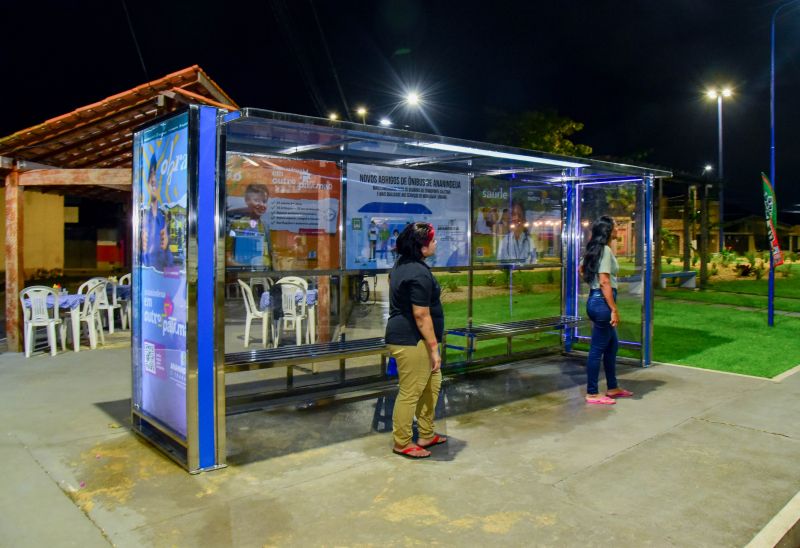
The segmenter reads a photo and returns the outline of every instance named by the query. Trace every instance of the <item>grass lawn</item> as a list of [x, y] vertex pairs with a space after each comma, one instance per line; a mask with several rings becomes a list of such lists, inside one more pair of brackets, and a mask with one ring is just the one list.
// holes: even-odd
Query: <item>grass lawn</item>
[[763, 377], [772, 377], [800, 364], [800, 318], [776, 316], [774, 328], [767, 327], [766, 312], [748, 312], [661, 300], [655, 303], [653, 355], [654, 360]]
[[[710, 280], [707, 290], [691, 291], [679, 288], [669, 288], [665, 290], [657, 290], [656, 295], [661, 297], [696, 301], [701, 302], [758, 308], [767, 310], [768, 280], [766, 276], [759, 280], [748, 278], [720, 281]], [[786, 269], [789, 264], [776, 268], [774, 309], [791, 312], [800, 312], [800, 277]], [[789, 272], [789, 277], [783, 274]]]
[[[776, 317], [774, 328], [768, 328], [766, 322], [766, 313], [719, 308], [659, 299], [655, 302], [653, 356], [655, 361], [680, 364], [763, 377], [771, 377], [800, 364], [800, 318]], [[558, 290], [551, 286], [552, 290], [515, 295], [513, 299], [513, 315], [509, 313], [509, 296], [495, 296], [476, 299], [473, 304], [474, 318], [476, 324], [501, 322], [560, 314]], [[620, 299], [621, 321], [620, 338], [638, 342], [640, 329], [640, 304], [632, 299]], [[541, 334], [515, 338], [514, 350], [522, 350], [559, 345], [558, 335]], [[446, 327], [451, 328], [466, 325], [466, 301], [445, 304]], [[499, 355], [505, 352], [505, 339], [498, 339], [479, 342], [476, 357]], [[464, 359], [464, 354], [450, 349], [447, 359], [452, 362]], [[703, 292], [680, 291], [680, 295], [697, 295]], [[447, 342], [460, 344], [463, 339], [453, 338]], [[635, 355], [630, 351], [623, 351], [622, 355]], [[588, 335], [588, 328], [581, 333]]]

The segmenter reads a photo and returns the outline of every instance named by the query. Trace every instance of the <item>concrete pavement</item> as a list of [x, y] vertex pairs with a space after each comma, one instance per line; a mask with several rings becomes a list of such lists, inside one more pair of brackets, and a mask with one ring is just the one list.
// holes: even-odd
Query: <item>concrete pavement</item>
[[[792, 373], [778, 382], [670, 365], [642, 369], [621, 366], [621, 380], [636, 396], [611, 407], [586, 406], [582, 400], [583, 360], [553, 356], [445, 382], [438, 427], [451, 441], [434, 449], [434, 458], [416, 462], [391, 455], [389, 429], [392, 391], [366, 399], [286, 407], [228, 417], [228, 469], [191, 476], [129, 432], [130, 351], [125, 332], [109, 337], [105, 350], [60, 353], [56, 358], [40, 353], [27, 360], [21, 354], [0, 354], [0, 453], [6, 466], [0, 498], [0, 544], [4, 546], [252, 546], [431, 545], [594, 546], [745, 546], [800, 492], [800, 375]], [[796, 519], [796, 505], [784, 523]]]

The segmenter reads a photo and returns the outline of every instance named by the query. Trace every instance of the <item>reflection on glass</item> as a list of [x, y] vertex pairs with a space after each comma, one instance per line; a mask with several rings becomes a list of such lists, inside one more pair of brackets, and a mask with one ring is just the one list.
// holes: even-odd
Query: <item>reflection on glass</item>
[[[640, 228], [637, 223], [642, 205], [642, 191], [636, 184], [609, 184], [605, 185], [585, 187], [581, 191], [581, 257], [590, 238], [592, 222], [604, 214], [613, 218], [617, 229], [617, 238], [608, 244], [614, 252], [619, 264], [617, 304], [620, 316], [620, 323], [617, 329], [620, 341], [639, 344], [641, 340], [642, 290], [642, 268], [644, 253], [641, 239]], [[581, 281], [579, 312], [582, 316], [586, 316], [586, 300], [588, 296], [588, 285]], [[579, 336], [591, 337], [591, 324], [587, 322], [580, 330]]]
[[522, 181], [501, 179], [492, 177], [479, 177], [474, 180], [472, 221], [473, 225], [473, 259], [476, 264], [500, 264], [530, 265], [542, 262], [559, 262], [561, 250], [560, 242], [561, 224], [561, 187], [552, 185], [532, 186]]

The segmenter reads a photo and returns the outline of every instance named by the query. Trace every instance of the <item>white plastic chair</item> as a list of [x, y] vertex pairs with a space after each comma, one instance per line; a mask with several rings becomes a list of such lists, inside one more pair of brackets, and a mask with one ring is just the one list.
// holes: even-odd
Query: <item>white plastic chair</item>
[[249, 280], [249, 287], [255, 296], [255, 287], [262, 286], [262, 292], [269, 291], [272, 286], [272, 279], [265, 277], [251, 277]]
[[[46, 327], [52, 357], [57, 354], [57, 341], [55, 327], [59, 326], [62, 344], [62, 350], [66, 351], [66, 328], [59, 317], [59, 309], [58, 304], [59, 294], [51, 288], [44, 286], [32, 286], [22, 290], [19, 295], [23, 310], [24, 344], [26, 358], [31, 355], [35, 330], [36, 327]], [[47, 299], [50, 294], [53, 298], [52, 314], [47, 305]]]
[[[86, 284], [91, 284], [95, 282], [100, 282], [104, 284], [104, 292], [98, 303], [96, 303], [99, 316], [102, 316], [105, 310], [108, 322], [108, 333], [114, 334], [114, 310], [120, 310], [120, 317], [123, 313], [121, 306], [117, 301], [116, 283], [104, 277], [93, 277], [86, 282], [81, 287]], [[108, 286], [111, 285], [111, 299], [109, 302], [108, 293]]]
[[[100, 277], [96, 277], [88, 280], [80, 285], [78, 289], [78, 295], [84, 295], [87, 299], [89, 290], [93, 288], [97, 283], [101, 283], [103, 286], [104, 295], [105, 295], [106, 287], [109, 282], [106, 278]], [[93, 310], [97, 317], [97, 320], [102, 329], [102, 318], [100, 313], [100, 309], [94, 305]]]
[[[132, 297], [132, 293], [130, 297], [123, 299], [118, 299], [118, 303], [120, 303], [121, 309], [121, 326], [123, 330], [128, 328], [128, 326], [132, 326], [132, 307], [131, 303]], [[131, 274], [129, 273], [119, 278], [119, 285], [131, 285]]]
[[261, 312], [256, 305], [251, 288], [241, 280], [237, 280], [242, 291], [246, 314], [244, 341], [245, 348], [249, 347], [250, 331], [253, 319], [262, 319], [262, 346], [266, 349], [268, 340], [270, 320], [271, 315], [269, 308]]
[[[282, 330], [291, 329], [295, 329], [296, 345], [303, 345], [302, 328], [302, 321], [308, 319], [307, 308], [307, 282], [297, 277], [285, 277], [276, 282], [281, 288], [283, 318], [282, 319], [282, 328], [278, 330], [276, 337], [276, 347], [279, 342]], [[302, 297], [298, 301], [296, 297], [297, 293], [301, 293]]]
[[105, 284], [99, 280], [92, 285], [82, 284], [79, 289], [79, 294], [85, 294], [84, 301], [79, 307], [71, 309], [72, 323], [73, 329], [72, 334], [74, 349], [75, 352], [79, 352], [81, 333], [81, 324], [86, 323], [91, 350], [97, 347], [98, 334], [102, 345], [105, 344], [102, 324], [97, 304], [101, 300], [101, 295], [105, 296]]

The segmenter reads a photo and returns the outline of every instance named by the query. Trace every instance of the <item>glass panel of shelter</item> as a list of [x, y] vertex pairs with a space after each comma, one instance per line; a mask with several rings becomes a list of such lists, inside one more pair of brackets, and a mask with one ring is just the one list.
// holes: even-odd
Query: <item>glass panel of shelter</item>
[[[418, 219], [381, 211], [343, 217], [343, 163], [305, 159], [295, 160], [250, 153], [228, 152], [226, 160], [226, 324], [225, 353], [262, 348], [261, 319], [252, 318], [247, 349], [244, 344], [247, 309], [244, 301], [249, 288], [257, 312], [273, 314], [267, 336], [267, 347], [378, 337], [383, 336], [388, 315], [388, 270], [395, 261], [395, 239], [406, 223]], [[448, 328], [465, 327], [470, 320], [475, 325], [557, 316], [561, 308], [561, 186], [532, 183], [514, 178], [479, 177], [472, 180], [472, 230], [473, 288], [469, 288], [469, 266], [452, 267], [453, 253], [444, 258], [441, 251], [432, 264], [442, 287]], [[282, 316], [281, 292], [276, 283], [290, 276], [299, 277], [307, 284], [306, 316], [298, 337], [295, 324]], [[519, 337], [515, 344], [515, 351], [559, 344], [558, 336], [536, 335]], [[364, 358], [348, 367], [348, 378], [379, 374], [374, 358]], [[482, 343], [475, 358], [505, 353], [505, 340]], [[326, 372], [338, 374], [338, 362], [314, 367], [316, 382], [328, 382]], [[357, 223], [363, 224], [346, 242], [344, 226]], [[295, 372], [295, 386], [303, 386], [303, 368]], [[259, 372], [259, 376], [281, 378], [281, 372]], [[349, 259], [340, 258], [340, 249], [349, 249]], [[347, 183], [354, 188], [361, 183], [352, 178]], [[347, 270], [339, 271], [339, 264], [348, 262]], [[456, 351], [452, 361], [460, 361]]]
[[[643, 218], [644, 196], [643, 185], [639, 182], [597, 183], [589, 185], [580, 185], [580, 257], [582, 257], [591, 234], [592, 223], [603, 214], [614, 218], [617, 229], [617, 238], [609, 244], [614, 252], [619, 263], [617, 304], [620, 314], [620, 324], [617, 331], [620, 342], [620, 354], [639, 358], [642, 340], [643, 284], [643, 267], [644, 261], [643, 228], [638, 220]], [[576, 348], [586, 350], [591, 333], [591, 322], [582, 322], [578, 333], [579, 339]], [[580, 280], [578, 314], [585, 317], [589, 285]]]

